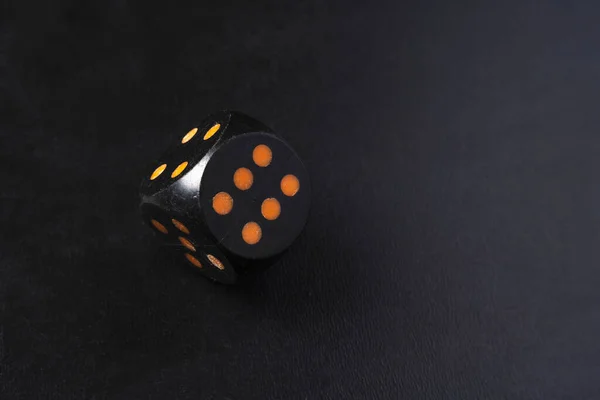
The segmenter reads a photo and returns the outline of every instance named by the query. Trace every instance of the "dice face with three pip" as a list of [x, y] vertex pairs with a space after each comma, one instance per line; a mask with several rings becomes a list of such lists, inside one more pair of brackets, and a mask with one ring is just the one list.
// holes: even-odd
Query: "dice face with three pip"
[[303, 228], [309, 212], [310, 190], [307, 172], [302, 162], [290, 146], [259, 121], [237, 112], [223, 111], [212, 115], [175, 138], [173, 145], [151, 167], [141, 186], [141, 209], [144, 220], [169, 247], [180, 253], [182, 261], [196, 268], [211, 279], [224, 283], [234, 283], [240, 273], [267, 266], [293, 242]]

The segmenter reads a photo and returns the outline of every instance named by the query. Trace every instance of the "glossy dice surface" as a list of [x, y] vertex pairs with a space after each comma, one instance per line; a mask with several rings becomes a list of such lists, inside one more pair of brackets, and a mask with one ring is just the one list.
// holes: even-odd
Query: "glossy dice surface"
[[237, 112], [224, 111], [214, 114], [178, 137], [168, 151], [156, 161], [141, 187], [141, 208], [144, 220], [168, 244], [182, 255], [182, 260], [198, 269], [210, 278], [225, 283], [234, 283], [239, 273], [265, 266], [270, 263], [289, 246], [300, 233], [308, 216], [310, 197], [308, 175], [300, 159], [288, 144], [273, 133], [271, 129], [256, 120]]

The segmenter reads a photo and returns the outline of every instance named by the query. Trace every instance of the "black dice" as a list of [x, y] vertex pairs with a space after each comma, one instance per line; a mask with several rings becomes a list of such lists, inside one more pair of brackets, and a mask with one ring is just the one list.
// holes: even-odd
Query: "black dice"
[[240, 273], [268, 266], [290, 245], [303, 229], [309, 212], [310, 194], [308, 175], [300, 159], [288, 144], [274, 134], [271, 129], [258, 121], [238, 112], [222, 111], [210, 116], [187, 132], [178, 136], [171, 148], [158, 159], [141, 185], [141, 209], [144, 220], [169, 245], [181, 254], [181, 259], [204, 273], [209, 278], [224, 283], [234, 283]]

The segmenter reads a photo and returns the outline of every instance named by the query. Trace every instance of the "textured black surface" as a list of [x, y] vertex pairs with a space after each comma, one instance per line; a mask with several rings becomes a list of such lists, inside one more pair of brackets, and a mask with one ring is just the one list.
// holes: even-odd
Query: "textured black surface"
[[[312, 0], [291, 4], [279, 2], [159, 2], [103, 1], [13, 2], [0, 11], [0, 360], [1, 399], [57, 398], [184, 399], [600, 399], [600, 188], [597, 177], [600, 166], [600, 5], [591, 1], [447, 2], [327, 2]], [[305, 232], [279, 264], [240, 288], [214, 285], [158, 251], [138, 212], [138, 183], [151, 159], [196, 117], [225, 107], [242, 110], [266, 122], [285, 137], [304, 159], [312, 179], [313, 209]]]

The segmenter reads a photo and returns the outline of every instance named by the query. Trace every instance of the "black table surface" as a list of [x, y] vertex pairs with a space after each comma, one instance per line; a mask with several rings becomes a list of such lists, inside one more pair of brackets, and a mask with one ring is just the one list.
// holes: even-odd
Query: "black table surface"
[[[600, 3], [589, 1], [452, 2], [448, 1], [282, 1], [145, 2], [117, 1], [10, 2], [0, 14], [0, 399], [565, 399], [600, 399], [600, 90]], [[222, 108], [241, 110], [271, 125], [303, 157], [312, 180], [312, 211], [304, 232], [277, 265], [251, 281], [234, 287], [213, 284], [162, 250], [139, 216], [138, 184], [160, 152], [196, 118]]]

